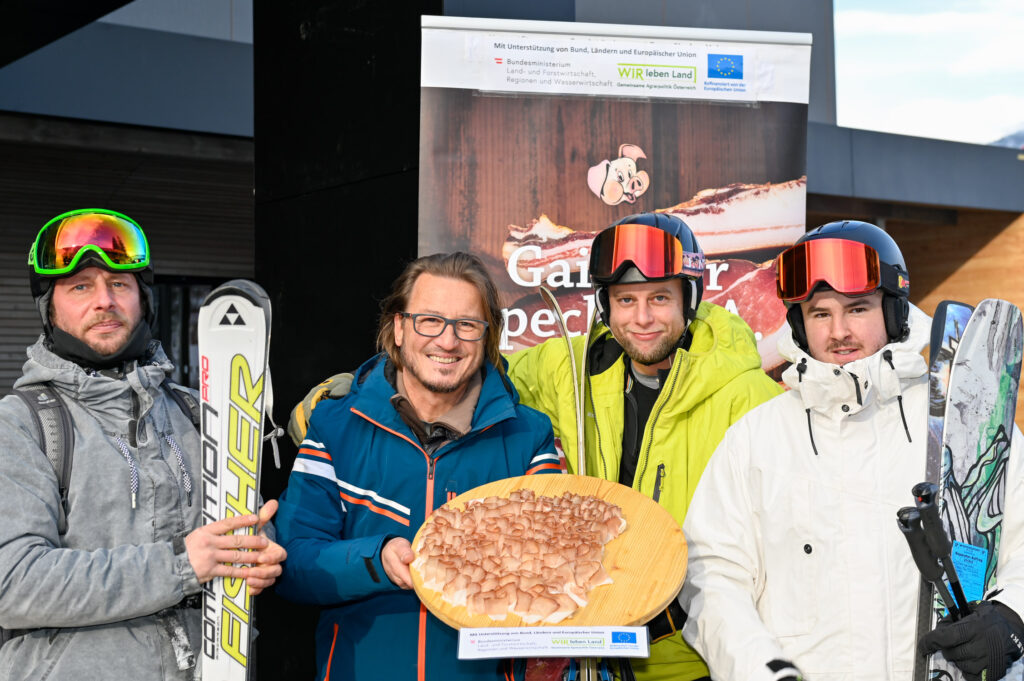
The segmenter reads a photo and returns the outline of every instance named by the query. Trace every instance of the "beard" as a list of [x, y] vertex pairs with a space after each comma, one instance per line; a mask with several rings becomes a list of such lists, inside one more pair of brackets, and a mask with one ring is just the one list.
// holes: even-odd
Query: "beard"
[[[418, 370], [418, 363], [414, 358], [409, 356], [405, 346], [399, 346], [399, 353], [402, 363], [402, 369], [410, 374], [425, 388], [431, 392], [439, 394], [445, 394], [455, 392], [467, 384], [482, 365], [482, 361], [468, 371], [460, 378], [443, 383], [435, 381], [428, 377]], [[431, 361], [423, 357], [423, 361]]]
[[618, 340], [623, 349], [633, 362], [645, 365], [655, 365], [661, 363], [675, 353], [680, 338], [675, 339], [664, 339], [653, 348], [647, 352], [643, 352], [627, 339]]
[[[83, 342], [100, 355], [112, 356], [121, 351], [130, 340], [139, 322], [132, 324], [131, 320], [119, 314], [106, 313], [99, 315], [95, 318], [90, 320], [86, 327], [86, 331], [81, 338]], [[92, 326], [107, 321], [117, 321], [123, 325], [117, 333], [86, 340], [85, 335]]]

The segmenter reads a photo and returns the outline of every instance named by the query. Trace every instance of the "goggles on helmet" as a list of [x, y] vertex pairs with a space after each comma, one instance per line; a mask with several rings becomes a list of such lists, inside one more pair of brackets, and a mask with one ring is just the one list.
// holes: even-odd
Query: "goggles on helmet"
[[81, 260], [89, 254], [97, 256], [113, 271], [135, 271], [148, 268], [150, 260], [147, 240], [140, 226], [125, 215], [100, 209], [72, 211], [53, 218], [40, 230], [30, 251], [28, 263], [39, 276], [59, 276], [74, 272]]
[[797, 244], [782, 252], [776, 259], [778, 297], [785, 302], [798, 302], [806, 300], [820, 283], [824, 283], [843, 295], [852, 296], [870, 293], [880, 288], [905, 295], [909, 290], [909, 280], [905, 274], [898, 273], [890, 267], [883, 268], [877, 250], [863, 243], [841, 239], [831, 238], [805, 241]]
[[599, 233], [592, 243], [591, 276], [599, 281], [612, 281], [620, 275], [625, 266], [633, 265], [648, 279], [658, 279], [679, 276], [683, 276], [696, 279], [702, 277], [705, 269], [705, 255], [700, 252], [687, 252], [678, 238], [667, 232], [653, 226], [641, 224], [618, 224]]

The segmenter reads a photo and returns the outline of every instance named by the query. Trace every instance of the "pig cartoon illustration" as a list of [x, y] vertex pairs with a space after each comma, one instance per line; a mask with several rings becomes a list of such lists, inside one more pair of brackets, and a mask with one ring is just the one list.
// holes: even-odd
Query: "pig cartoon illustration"
[[649, 188], [650, 180], [647, 172], [637, 170], [637, 160], [647, 158], [640, 146], [629, 144], [621, 144], [618, 151], [619, 157], [612, 161], [604, 160], [590, 168], [588, 172], [588, 186], [592, 192], [608, 205], [616, 205], [624, 201], [631, 204]]

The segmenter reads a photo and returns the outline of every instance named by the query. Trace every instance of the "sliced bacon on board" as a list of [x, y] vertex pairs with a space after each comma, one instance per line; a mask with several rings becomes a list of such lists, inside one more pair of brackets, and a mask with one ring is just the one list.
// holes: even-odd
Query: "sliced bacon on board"
[[421, 534], [413, 566], [421, 576], [423, 587], [440, 593], [443, 601], [453, 606], [464, 606], [471, 615], [485, 615], [498, 622], [512, 613], [521, 617], [525, 623], [557, 623], [586, 605], [591, 589], [613, 582], [601, 563], [604, 545], [625, 531], [627, 523], [619, 507], [592, 496], [581, 496], [567, 492], [560, 497], [535, 496], [533, 490], [515, 490], [507, 497], [490, 497], [469, 501], [463, 510], [441, 507], [433, 513]]

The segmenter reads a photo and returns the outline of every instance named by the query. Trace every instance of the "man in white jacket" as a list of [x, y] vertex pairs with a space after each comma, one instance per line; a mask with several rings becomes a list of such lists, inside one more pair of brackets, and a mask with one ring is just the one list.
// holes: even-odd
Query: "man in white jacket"
[[[715, 680], [753, 681], [791, 679], [911, 679], [917, 654], [916, 617], [921, 578], [895, 520], [897, 508], [913, 504], [910, 488], [924, 478], [927, 435], [928, 373], [922, 351], [929, 341], [930, 318], [908, 302], [909, 275], [897, 244], [877, 226], [845, 220], [813, 229], [779, 257], [778, 286], [793, 333], [779, 342], [781, 354], [793, 363], [782, 377], [791, 390], [750, 411], [729, 430], [701, 478], [683, 527], [690, 545], [688, 576], [679, 601], [689, 616], [682, 634], [705, 659]], [[1021, 654], [1024, 628], [1018, 613], [1024, 613], [1024, 536], [1021, 505], [1024, 494], [1019, 431], [1015, 428], [1009, 463], [997, 585], [970, 616], [956, 623], [944, 623], [921, 639], [921, 650], [940, 650], [971, 679], [999, 679]]]

